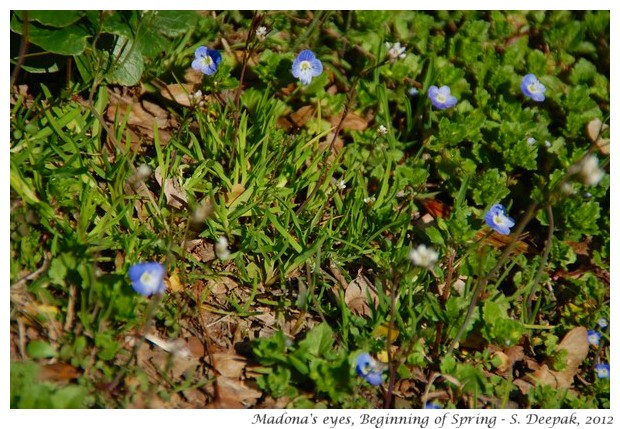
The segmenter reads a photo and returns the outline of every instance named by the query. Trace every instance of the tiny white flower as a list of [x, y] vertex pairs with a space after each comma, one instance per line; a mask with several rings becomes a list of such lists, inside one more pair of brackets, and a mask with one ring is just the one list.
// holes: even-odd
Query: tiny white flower
[[217, 242], [215, 246], [215, 251], [218, 258], [223, 261], [227, 260], [230, 256], [231, 254], [228, 248], [228, 241], [226, 237], [222, 236], [220, 237], [219, 237]]
[[545, 146], [548, 148], [552, 147], [551, 146], [551, 142], [547, 140], [545, 142]]
[[584, 159], [581, 163], [580, 171], [580, 175], [583, 181], [586, 185], [593, 186], [598, 184], [604, 175], [604, 171], [599, 168], [599, 164], [598, 160], [595, 155], [590, 155]]
[[143, 181], [148, 178], [152, 174], [152, 170], [151, 167], [146, 164], [142, 164], [137, 168], [136, 175], [138, 180]]
[[341, 190], [342, 190], [346, 189], [346, 185], [344, 179], [339, 179], [341, 180], [336, 181], [336, 187]]
[[384, 136], [388, 134], [388, 130], [387, 129], [384, 125], [380, 125], [378, 129], [377, 130], [377, 134], [381, 136]]
[[265, 40], [267, 33], [267, 28], [264, 26], [259, 26], [256, 31], [256, 37], [261, 41]]
[[374, 196], [369, 196], [371, 197], [366, 197], [363, 199], [364, 203], [369, 204], [375, 203], [376, 199]]
[[438, 259], [438, 253], [431, 248], [427, 248], [424, 244], [419, 244], [416, 249], [411, 249], [409, 253], [409, 258], [413, 263], [415, 265], [430, 269]]
[[393, 61], [399, 59], [405, 58], [406, 54], [405, 52], [406, 48], [405, 46], [401, 46], [400, 42], [397, 42], [393, 44], [388, 42], [384, 42], [388, 50], [387, 54], [391, 61]]
[[536, 143], [537, 142], [535, 138], [531, 137], [528, 137], [527, 139], [527, 143], [530, 145], [532, 145]]
[[598, 325], [602, 328], [604, 328], [608, 326], [608, 320], [606, 318], [602, 317], [597, 321]]
[[566, 195], [571, 195], [575, 193], [572, 183], [568, 182], [564, 182], [561, 186], [561, 191]]

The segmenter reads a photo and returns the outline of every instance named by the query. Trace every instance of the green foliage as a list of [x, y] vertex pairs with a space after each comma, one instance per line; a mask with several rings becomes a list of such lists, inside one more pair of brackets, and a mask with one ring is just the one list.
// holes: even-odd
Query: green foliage
[[[557, 349], [562, 333], [580, 325], [592, 330], [601, 315], [609, 317], [610, 183], [608, 173], [595, 186], [582, 183], [576, 167], [585, 155], [595, 154], [604, 173], [609, 171], [608, 156], [587, 130], [594, 119], [610, 124], [609, 11], [332, 11], [214, 12], [207, 14], [184, 11], [13, 11], [11, 61], [22, 92], [12, 91], [10, 136], [11, 256], [11, 334], [19, 339], [27, 322], [29, 336], [21, 353], [34, 361], [11, 363], [11, 407], [126, 407], [155, 396], [172, 403], [188, 389], [198, 388], [208, 405], [222, 400], [219, 362], [202, 359], [199, 369], [177, 371], [172, 355], [149, 374], [130, 345], [147, 327], [164, 339], [195, 337], [210, 347], [225, 345], [253, 360], [244, 373], [244, 386], [259, 386], [261, 398], [239, 404], [265, 406], [273, 398], [290, 407], [342, 407], [424, 406], [420, 392], [442, 391], [443, 407], [542, 407], [609, 407], [609, 383], [594, 376], [594, 363], [609, 361], [609, 337], [590, 352], [580, 367], [580, 382], [563, 392], [541, 384], [523, 394], [513, 381], [532, 373], [519, 361], [506, 372], [499, 351], [521, 347], [527, 358], [562, 372], [567, 358]], [[149, 260], [166, 264], [168, 289], [161, 302], [135, 295], [126, 274], [131, 263]], [[63, 386], [35, 382], [38, 367], [53, 360], [69, 364], [82, 372], [76, 382]], [[291, 75], [292, 60], [303, 49], [311, 49], [323, 63], [324, 72], [305, 87]], [[386, 362], [386, 382], [380, 390], [355, 374], [355, 358], [362, 350]], [[196, 78], [187, 73], [198, 45], [220, 50], [223, 59], [216, 74]], [[484, 222], [485, 209], [503, 203], [517, 224], [508, 237], [494, 233]], [[459, 103], [445, 111], [432, 106], [426, 91], [432, 85], [448, 85]], [[544, 102], [535, 102], [520, 92], [522, 77], [533, 72], [546, 87]], [[414, 266], [408, 252], [423, 243], [437, 254], [437, 261]], [[406, 58], [387, 58], [386, 42], [404, 45]], [[182, 83], [191, 103], [179, 103], [168, 96]], [[229, 258], [221, 258], [214, 246], [222, 236], [228, 240]], [[136, 167], [145, 164], [158, 174], [137, 180]], [[26, 34], [30, 51], [22, 58], [18, 50]], [[268, 33], [263, 41], [253, 31], [265, 25]], [[118, 97], [132, 101], [119, 108]]]
[[301, 387], [310, 385], [319, 396], [325, 395], [336, 404], [341, 404], [348, 401], [347, 397], [351, 391], [350, 363], [346, 351], [333, 345], [334, 338], [332, 329], [326, 324], [319, 324], [310, 330], [303, 339], [296, 344], [290, 344], [280, 330], [269, 339], [255, 342], [253, 352], [260, 363], [267, 366], [262, 374], [257, 380], [259, 386], [267, 391], [275, 397], [287, 397], [292, 400], [299, 395]]
[[11, 393], [10, 404], [11, 408], [20, 408], [24, 409], [41, 408], [65, 409], [74, 408], [87, 408], [90, 404], [89, 398], [86, 395], [87, 391], [84, 387], [76, 385], [57, 386], [48, 382], [40, 382], [37, 378], [39, 371], [39, 366], [31, 362], [12, 362], [10, 369], [10, 387]]

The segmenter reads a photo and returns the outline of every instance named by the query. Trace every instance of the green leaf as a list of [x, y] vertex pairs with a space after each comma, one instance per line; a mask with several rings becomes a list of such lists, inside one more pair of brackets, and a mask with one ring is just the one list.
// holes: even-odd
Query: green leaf
[[116, 83], [125, 86], [133, 86], [139, 83], [144, 69], [144, 62], [142, 54], [140, 50], [140, 45], [120, 35], [116, 40], [113, 50], [114, 63], [112, 71], [105, 76], [109, 83]]
[[56, 356], [56, 351], [53, 346], [46, 342], [38, 340], [34, 340], [29, 343], [26, 348], [28, 354], [31, 358], [36, 359], [50, 358]]
[[328, 351], [332, 349], [334, 338], [332, 329], [325, 323], [321, 323], [312, 329], [300, 343], [299, 342], [300, 349], [305, 348], [308, 352], [314, 356], [319, 357], [323, 356]]
[[[78, 55], [84, 52], [87, 45], [87, 40], [90, 35], [88, 31], [82, 26], [77, 24], [62, 28], [47, 28], [31, 22], [28, 27], [28, 37], [30, 42], [49, 52], [64, 55]], [[23, 28], [23, 24], [16, 14], [11, 17], [11, 30], [22, 35]]]
[[[198, 19], [197, 13], [193, 11], [160, 10], [155, 13], [152, 19], [152, 26], [165, 35], [171, 37], [175, 37], [179, 36], [195, 27]], [[145, 16], [143, 19], [148, 20], [149, 18]]]
[[28, 20], [38, 22], [46, 26], [55, 27], [65, 27], [78, 21], [84, 16], [84, 12], [72, 10], [42, 10], [38, 11], [28, 11]]

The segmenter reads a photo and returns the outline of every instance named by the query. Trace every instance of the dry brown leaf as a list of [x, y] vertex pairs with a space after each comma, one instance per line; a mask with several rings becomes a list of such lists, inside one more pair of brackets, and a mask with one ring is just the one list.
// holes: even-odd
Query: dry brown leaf
[[351, 310], [355, 314], [359, 316], [368, 316], [372, 315], [369, 298], [373, 307], [376, 307], [378, 303], [378, 299], [376, 289], [364, 275], [360, 273], [355, 279], [348, 284], [345, 290], [345, 303]]
[[163, 187], [163, 190], [167, 200], [167, 204], [172, 207], [179, 209], [183, 208], [187, 203], [187, 195], [184, 190], [179, 183], [178, 178], [167, 178], [164, 182], [161, 173], [161, 168], [158, 166], [155, 171], [155, 178], [159, 185]]
[[166, 289], [174, 293], [183, 291], [184, 287], [180, 279], [179, 273], [179, 269], [175, 269], [168, 279], [164, 279], [164, 282], [166, 286]]
[[235, 353], [222, 352], [213, 354], [213, 365], [220, 375], [233, 379], [238, 379], [242, 378], [245, 366], [246, 366], [247, 362], [245, 358]]
[[524, 355], [523, 346], [513, 346], [503, 350], [496, 350], [493, 355], [500, 358], [501, 362], [497, 369], [499, 374], [504, 375], [512, 370], [514, 363], [523, 359]]
[[241, 381], [232, 379], [224, 376], [216, 376], [217, 390], [217, 397], [215, 401], [208, 405], [209, 408], [225, 409], [240, 409], [252, 407], [262, 395], [260, 391], [251, 388]]
[[226, 194], [226, 203], [227, 207], [230, 207], [233, 203], [246, 189], [242, 184], [237, 184], [232, 185], [231, 191]]
[[609, 129], [608, 125], [603, 123], [600, 119], [596, 118], [587, 123], [587, 129], [586, 129], [588, 137], [598, 148], [601, 153], [605, 155], [610, 155], [610, 139], [606, 139], [602, 137], [603, 132]]
[[200, 358], [204, 356], [205, 354], [205, 347], [202, 341], [198, 338], [194, 336], [192, 336], [187, 339], [187, 346], [190, 351], [194, 357]]
[[[172, 134], [168, 130], [177, 126], [176, 122], [167, 111], [156, 104], [141, 98], [143, 92], [139, 92], [125, 88], [122, 93], [108, 88], [109, 102], [105, 115], [105, 119], [110, 123], [114, 124], [127, 118], [127, 127], [124, 131], [124, 136], [121, 143], [125, 144], [129, 139], [132, 152], [140, 150], [140, 142], [141, 138], [145, 138], [150, 141], [154, 141], [154, 128], [157, 128], [158, 135], [160, 144], [165, 145], [170, 139]], [[109, 144], [111, 142], [108, 136]]]
[[200, 238], [191, 240], [185, 242], [185, 250], [190, 254], [194, 256], [199, 261], [204, 263], [212, 261], [216, 259], [214, 248], [214, 244], [203, 238]]
[[202, 72], [196, 70], [190, 67], [186, 71], [184, 75], [184, 77], [185, 81], [191, 84], [198, 85], [202, 83], [203, 76]]
[[238, 286], [238, 283], [229, 277], [224, 276], [220, 276], [215, 279], [209, 279], [207, 284], [207, 288], [209, 288], [214, 295], [225, 295]]
[[175, 102], [181, 106], [190, 107], [192, 106], [192, 101], [190, 97], [195, 92], [194, 85], [190, 84], [167, 84], [160, 88], [160, 94], [166, 99]]
[[577, 372], [579, 367], [587, 355], [589, 348], [589, 344], [587, 338], [587, 329], [584, 327], [577, 327], [568, 332], [557, 347], [557, 351], [566, 350], [566, 355], [565, 368], [561, 371], [555, 371], [550, 369], [547, 364], [543, 364], [531, 374], [527, 377], [535, 382], [549, 385], [555, 388], [570, 388], [573, 382], [573, 378]]
[[80, 374], [78, 369], [69, 364], [60, 362], [42, 366], [38, 374], [38, 379], [42, 381], [46, 380], [55, 381], [65, 381], [73, 379], [78, 378]]
[[[357, 131], [364, 131], [368, 126], [368, 121], [364, 118], [354, 113], [348, 113], [344, 120], [342, 124], [342, 129], [345, 129]], [[330, 117], [330, 122], [332, 126], [337, 127], [341, 120], [342, 114]]]

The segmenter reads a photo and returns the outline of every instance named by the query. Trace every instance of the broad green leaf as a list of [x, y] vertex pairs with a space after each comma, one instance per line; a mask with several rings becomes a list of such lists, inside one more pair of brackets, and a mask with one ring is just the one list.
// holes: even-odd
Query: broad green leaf
[[46, 26], [55, 27], [65, 27], [76, 22], [84, 16], [84, 11], [66, 10], [40, 10], [38, 11], [28, 11], [28, 20], [38, 22]]
[[142, 54], [140, 50], [140, 45], [120, 35], [116, 40], [113, 50], [114, 63], [112, 67], [112, 71], [106, 75], [108, 82], [115, 83], [126, 86], [133, 86], [139, 83], [144, 69], [144, 62]]
[[[64, 55], [78, 55], [85, 51], [87, 44], [87, 40], [90, 35], [88, 31], [82, 26], [77, 24], [61, 28], [47, 28], [31, 22], [28, 28], [28, 37], [30, 42], [49, 52]], [[23, 28], [23, 24], [16, 14], [11, 17], [11, 30], [22, 35]]]
[[38, 340], [34, 340], [29, 343], [26, 348], [29, 356], [34, 359], [40, 359], [53, 357], [56, 355], [56, 351], [53, 346], [46, 342]]
[[[196, 25], [198, 18], [197, 12], [189, 11], [159, 10], [152, 18], [152, 26], [165, 35], [171, 37], [176, 37], [190, 30]], [[146, 15], [144, 18], [145, 21], [150, 18]]]

